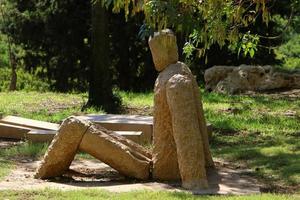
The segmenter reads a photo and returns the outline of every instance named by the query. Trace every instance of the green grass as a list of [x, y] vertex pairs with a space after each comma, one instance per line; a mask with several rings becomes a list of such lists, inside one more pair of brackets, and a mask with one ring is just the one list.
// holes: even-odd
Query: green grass
[[20, 116], [33, 119], [46, 121], [53, 122], [60, 122], [67, 117], [71, 115], [76, 115], [90, 113], [103, 113], [102, 111], [98, 111], [95, 109], [91, 108], [87, 110], [83, 113], [81, 110], [87, 99], [86, 94], [67, 94], [47, 92], [43, 93], [33, 92], [14, 92], [10, 93], [6, 92], [2, 92], [0, 95], [0, 114], [7, 115], [13, 115]]
[[62, 191], [58, 190], [44, 189], [46, 190], [30, 191], [0, 191], [0, 199], [11, 199], [9, 200], [19, 199], [50, 200], [48, 199], [63, 200], [99, 200], [103, 199], [118, 200], [120, 199], [125, 200], [140, 199], [163, 200], [175, 200], [188, 199], [195, 200], [193, 199], [206, 200], [298, 200], [300, 196], [265, 194], [261, 195], [241, 196], [196, 196], [191, 194], [180, 192], [162, 192], [144, 191], [121, 193], [112, 193], [104, 191], [98, 190], [86, 190]]
[[[253, 170], [253, 175], [263, 179], [268, 183], [286, 187], [299, 187], [300, 181], [300, 98], [296, 99], [272, 96], [262, 96], [264, 95], [250, 96], [236, 95], [232, 96], [209, 93], [203, 93], [203, 99], [206, 118], [214, 127], [214, 132], [211, 144], [214, 157], [222, 158], [236, 165], [245, 164]], [[68, 94], [27, 92], [17, 92], [13, 93], [0, 93], [0, 113], [6, 115], [11, 114], [29, 118], [55, 122], [59, 122], [69, 115], [78, 114], [83, 114], [80, 110], [86, 100], [86, 94]], [[124, 104], [133, 107], [149, 107], [153, 106], [153, 93], [142, 94], [119, 92]], [[30, 156], [39, 155], [43, 153], [43, 147], [38, 147], [40, 153], [31, 153], [25, 149], [34, 147], [25, 146], [3, 153], [0, 149], [0, 160], [6, 162], [0, 162], [0, 176], [7, 173], [11, 165], [7, 160], [22, 148], [22, 152], [26, 152]], [[85, 113], [96, 113], [96, 110], [90, 109]], [[287, 116], [285, 113], [294, 112], [292, 116]], [[83, 154], [78, 156], [83, 158], [87, 155]]]
[[[300, 134], [300, 99], [293, 99], [263, 96], [249, 97], [251, 96], [230, 96], [215, 94], [204, 94], [204, 105], [207, 118], [216, 128], [212, 142], [212, 149], [214, 156], [224, 158], [227, 160], [235, 162], [241, 161], [246, 162], [248, 166], [252, 168], [258, 176], [268, 180], [271, 182], [276, 181], [276, 184], [291, 185], [295, 186], [300, 184], [300, 142], [299, 138]], [[293, 116], [287, 116], [284, 114], [291, 111], [296, 112]]]
[[33, 144], [29, 142], [24, 142], [22, 144], [8, 148], [2, 149], [0, 147], [0, 182], [15, 166], [15, 162], [14, 164], [13, 160], [19, 158], [24, 158], [37, 159], [41, 157], [45, 152], [48, 147], [48, 144], [40, 144], [42, 143], [37, 144]]
[[139, 93], [127, 92], [119, 91], [119, 94], [124, 104], [127, 105], [131, 106], [140, 107], [153, 106], [153, 93]]
[[48, 144], [46, 143], [37, 143], [25, 142], [21, 144], [16, 146], [0, 150], [0, 157], [3, 159], [9, 159], [19, 157], [29, 157], [35, 159], [36, 159], [42, 156], [46, 151], [48, 147]]

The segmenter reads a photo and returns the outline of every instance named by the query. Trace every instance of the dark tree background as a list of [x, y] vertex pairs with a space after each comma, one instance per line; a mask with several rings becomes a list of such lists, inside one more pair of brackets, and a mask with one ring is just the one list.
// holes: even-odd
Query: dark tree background
[[[13, 43], [25, 52], [16, 58], [21, 62], [25, 70], [36, 74], [51, 85], [52, 90], [63, 92], [74, 91], [82, 92], [89, 91], [89, 100], [87, 106], [101, 107], [109, 112], [116, 112], [121, 103], [113, 91], [117, 89], [129, 91], [147, 91], [152, 90], [156, 76], [147, 42], [138, 36], [145, 19], [143, 13], [138, 13], [134, 17], [130, 17], [126, 20], [123, 11], [118, 14], [114, 14], [109, 9], [105, 10], [99, 3], [93, 4], [89, 1], [75, 0], [62, 1], [58, 0], [4, 0], [7, 18], [5, 21], [1, 20], [0, 27], [1, 32], [11, 37]], [[225, 46], [221, 48], [217, 45], [213, 45], [206, 53], [207, 58], [200, 58], [194, 55], [192, 59], [185, 60], [183, 53], [180, 59], [187, 61], [201, 82], [204, 70], [214, 65], [265, 64], [276, 64], [281, 61], [276, 59], [274, 51], [268, 47], [281, 44], [286, 39], [282, 36], [275, 39], [261, 38], [261, 45], [253, 58], [239, 55]], [[287, 31], [277, 20], [271, 20], [268, 26], [262, 25], [262, 21], [259, 17], [249, 28], [253, 34], [264, 36], [275, 36]], [[288, 1], [276, 1], [272, 6], [272, 15], [276, 14], [283, 19], [288, 19], [291, 12], [290, 0]], [[188, 39], [178, 31], [178, 43], [180, 50]], [[293, 15], [298, 17], [300, 8], [295, 8]], [[298, 26], [293, 22], [289, 24], [296, 30]]]

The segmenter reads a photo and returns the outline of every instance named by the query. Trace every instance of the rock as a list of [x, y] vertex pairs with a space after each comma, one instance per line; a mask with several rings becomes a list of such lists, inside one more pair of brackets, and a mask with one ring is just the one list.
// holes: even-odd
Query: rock
[[210, 91], [214, 91], [222, 93], [227, 93], [231, 94], [244, 92], [249, 91], [258, 91], [278, 89], [286, 88], [295, 89], [300, 88], [300, 74], [295, 72], [290, 74], [289, 73], [277, 72], [273, 67], [269, 66], [256, 66], [242, 65], [238, 67], [226, 66], [216, 66], [209, 69], [205, 71], [206, 90]]
[[221, 66], [216, 66], [211, 68], [210, 68], [205, 71], [204, 80], [205, 78], [205, 88], [207, 91], [211, 91], [215, 90], [216, 87], [219, 82], [225, 79], [228, 75], [230, 73], [234, 70], [234, 67], [226, 66], [227, 67]]
[[157, 71], [161, 71], [169, 65], [172, 64], [176, 63], [178, 60], [178, 51], [176, 38], [171, 30], [167, 29], [155, 34], [154, 35], [154, 36], [149, 39], [149, 44], [152, 54], [154, 64]]
[[125, 176], [145, 180], [149, 179], [150, 169], [150, 165], [151, 159], [150, 159], [144, 155], [145, 150], [136, 151], [136, 147], [132, 148], [123, 143], [129, 144], [131, 142], [120, 136], [114, 135], [107, 130], [98, 126], [91, 125], [88, 129], [86, 133], [83, 137], [82, 141], [79, 147], [80, 150], [88, 153], [98, 159], [107, 164], [118, 171]]
[[60, 176], [68, 169], [70, 165], [73, 160], [83, 136], [91, 124], [86, 121], [82, 121], [73, 117], [69, 117], [63, 122], [47, 151], [34, 177], [43, 179], [55, 177]]
[[[206, 171], [205, 167], [212, 167], [213, 163], [209, 148], [208, 142], [207, 129], [202, 107], [201, 98], [196, 80], [188, 67], [184, 63], [178, 62], [174, 63], [171, 58], [168, 62], [164, 62], [164, 67], [155, 62], [155, 66], [160, 73], [156, 81], [154, 91], [154, 128], [153, 137], [154, 141], [153, 158], [153, 178], [160, 180], [176, 180], [181, 179], [183, 187], [187, 189], [199, 189], [207, 187]], [[177, 49], [176, 42], [167, 42], [176, 40], [175, 36], [169, 33], [160, 32], [150, 39], [149, 44], [151, 48], [152, 54], [154, 60], [160, 60], [160, 56], [165, 54], [158, 54], [156, 49], [167, 51], [166, 49]], [[166, 43], [170, 46], [165, 47]], [[163, 47], [160, 47], [161, 43]]]

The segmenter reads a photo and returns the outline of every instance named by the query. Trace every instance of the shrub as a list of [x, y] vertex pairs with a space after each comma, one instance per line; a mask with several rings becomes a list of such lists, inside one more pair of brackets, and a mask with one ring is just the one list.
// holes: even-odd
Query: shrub
[[[49, 90], [50, 88], [49, 84], [45, 81], [32, 74], [27, 72], [22, 69], [18, 69], [17, 72], [17, 90], [32, 91], [37, 91], [44, 92]], [[1, 67], [3, 68], [0, 68], [0, 92], [7, 91], [9, 87], [10, 83], [10, 80], [11, 72], [10, 68], [5, 67]]]
[[292, 70], [296, 69], [300, 69], [300, 34], [295, 34], [289, 41], [281, 46], [280, 46], [278, 50], [276, 50], [277, 58], [283, 61], [282, 64], [282, 68]]

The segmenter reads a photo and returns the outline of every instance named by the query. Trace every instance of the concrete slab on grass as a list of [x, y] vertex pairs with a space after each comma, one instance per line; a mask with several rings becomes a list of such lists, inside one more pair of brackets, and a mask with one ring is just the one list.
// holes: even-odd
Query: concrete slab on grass
[[133, 141], [134, 142], [138, 144], [142, 144], [143, 143], [142, 138], [143, 133], [140, 131], [113, 131], [116, 133], [119, 135], [120, 135], [128, 139]]
[[25, 127], [33, 129], [49, 130], [56, 131], [58, 130], [60, 125], [58, 124], [51, 123], [42, 121], [35, 120], [23, 118], [22, 117], [10, 116], [6, 116], [0, 120], [0, 123], [10, 124], [13, 125]]
[[150, 143], [152, 142], [153, 124], [153, 117], [149, 116], [129, 115], [116, 115], [108, 114], [106, 115], [93, 115], [79, 116], [79, 118], [91, 121], [100, 125], [109, 130], [116, 131], [133, 131], [142, 132], [142, 134], [140, 137], [140, 143], [145, 144]]
[[52, 141], [54, 137], [57, 132], [57, 131], [38, 130], [32, 130], [26, 134], [26, 140], [33, 142], [50, 142]]
[[0, 138], [17, 139], [25, 139], [26, 135], [31, 129], [26, 127], [18, 126], [10, 124], [8, 124], [0, 123]]

